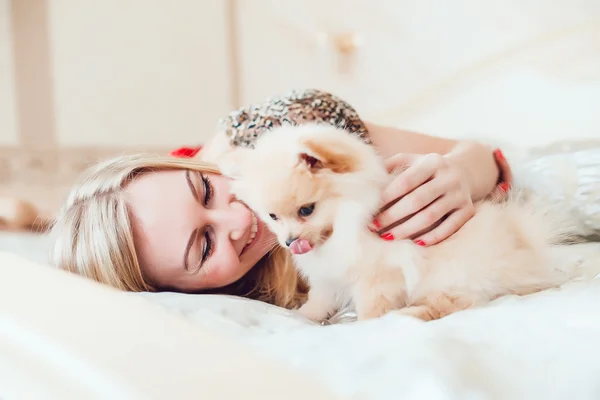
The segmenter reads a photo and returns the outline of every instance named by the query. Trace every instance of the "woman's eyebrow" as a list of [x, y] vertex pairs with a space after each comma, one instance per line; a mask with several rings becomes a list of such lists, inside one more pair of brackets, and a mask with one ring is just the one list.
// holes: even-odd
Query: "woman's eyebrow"
[[191, 180], [190, 175], [190, 171], [188, 170], [185, 171], [185, 176], [187, 183], [188, 187], [189, 187], [192, 194], [196, 201], [199, 201], [198, 194], [196, 189]]
[[195, 229], [191, 234], [189, 238], [184, 251], [183, 260], [183, 264], [185, 269], [187, 270], [189, 266], [188, 267], [188, 263], [189, 253], [194, 243], [197, 236], [197, 229]]
[[[183, 256], [183, 261], [184, 269], [188, 270], [188, 263], [189, 253], [194, 243], [197, 236], [197, 228], [191, 232], [191, 233], [185, 248]], [[194, 186], [191, 180], [190, 175], [190, 171], [186, 169], [185, 172], [185, 178], [188, 186], [195, 200], [199, 202], [197, 191]]]

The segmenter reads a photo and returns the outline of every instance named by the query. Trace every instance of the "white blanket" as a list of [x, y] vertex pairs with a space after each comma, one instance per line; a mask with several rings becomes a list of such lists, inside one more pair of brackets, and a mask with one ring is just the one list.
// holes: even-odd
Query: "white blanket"
[[[333, 391], [349, 398], [364, 399], [600, 399], [600, 350], [596, 349], [600, 338], [600, 278], [586, 282], [572, 282], [562, 288], [524, 297], [511, 296], [500, 299], [483, 308], [464, 311], [436, 321], [425, 323], [408, 317], [389, 315], [377, 320], [323, 326], [310, 323], [292, 312], [248, 300], [216, 296], [199, 296], [170, 293], [143, 294], [150, 299], [199, 323], [250, 344], [266, 355], [279, 360], [306, 374], [312, 375]], [[600, 244], [572, 246], [573, 255], [583, 255], [590, 268], [594, 270], [600, 261]]]
[[[306, 320], [295, 313], [262, 303], [234, 297], [167, 293], [130, 293], [131, 296], [142, 296], [193, 322], [250, 345], [264, 354], [318, 380], [333, 391], [347, 398], [362, 399], [600, 399], [600, 353], [596, 344], [600, 339], [600, 279], [587, 282], [574, 282], [562, 288], [526, 297], [505, 297], [483, 308], [460, 312], [438, 321], [425, 323], [406, 317], [391, 315], [372, 321], [322, 326]], [[600, 173], [600, 149], [546, 157], [524, 164], [514, 162], [521, 185], [566, 205], [582, 234], [593, 236], [600, 233], [599, 191]], [[40, 238], [23, 241], [0, 235], [0, 246], [34, 259], [44, 256], [48, 244]], [[579, 258], [593, 271], [600, 269], [600, 242], [568, 247], [570, 253]]]
[[435, 322], [427, 323], [395, 315], [373, 321], [317, 328], [307, 328], [245, 339], [269, 354], [318, 378], [337, 392], [357, 398], [384, 399], [598, 399], [600, 395], [600, 354], [597, 345], [600, 334], [600, 281], [586, 285], [578, 285], [521, 299], [504, 299], [485, 309], [466, 311]]

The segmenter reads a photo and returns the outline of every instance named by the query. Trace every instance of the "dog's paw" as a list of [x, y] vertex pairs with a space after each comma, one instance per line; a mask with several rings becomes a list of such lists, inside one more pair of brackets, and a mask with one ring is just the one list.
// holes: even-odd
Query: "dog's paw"
[[309, 319], [317, 322], [321, 322], [327, 318], [329, 314], [329, 310], [323, 308], [321, 304], [314, 302], [307, 301], [304, 305], [297, 309], [297, 312], [303, 316]]
[[381, 317], [389, 312], [394, 309], [394, 305], [390, 301], [383, 297], [382, 297], [371, 303], [366, 304], [362, 303], [357, 304], [357, 320], [364, 320], [377, 318]]
[[411, 317], [419, 319], [423, 321], [429, 321], [434, 319], [432, 314], [430, 308], [423, 306], [410, 306], [394, 311], [395, 314], [400, 315]]

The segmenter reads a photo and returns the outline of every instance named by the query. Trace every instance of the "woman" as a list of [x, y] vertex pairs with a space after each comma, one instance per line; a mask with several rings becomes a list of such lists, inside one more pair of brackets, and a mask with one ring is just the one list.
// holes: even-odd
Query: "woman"
[[383, 192], [382, 212], [376, 216], [370, 228], [386, 240], [411, 238], [421, 246], [433, 245], [450, 236], [474, 214], [473, 202], [488, 196], [502, 195], [508, 189], [510, 171], [501, 153], [474, 142], [462, 142], [365, 123], [347, 103], [327, 93], [308, 90], [269, 100], [265, 105], [238, 110], [225, 119], [221, 130], [210, 144], [197, 154], [187, 152], [188, 159], [144, 156], [123, 157], [100, 164], [88, 171], [82, 183], [74, 188], [53, 229], [56, 240], [54, 259], [57, 266], [123, 290], [136, 291], [176, 290], [185, 292], [224, 293], [246, 296], [289, 308], [298, 306], [304, 299], [308, 287], [296, 274], [287, 251], [276, 246], [275, 238], [247, 207], [229, 194], [229, 180], [208, 162], [239, 146], [251, 147], [262, 131], [277, 124], [316, 121], [341, 125], [378, 149], [391, 170], [401, 167], [406, 168]]

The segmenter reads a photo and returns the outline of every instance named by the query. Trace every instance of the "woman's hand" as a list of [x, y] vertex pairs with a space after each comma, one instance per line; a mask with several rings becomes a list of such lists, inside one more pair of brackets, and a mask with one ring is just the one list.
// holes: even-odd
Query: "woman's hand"
[[402, 239], [412, 239], [421, 246], [433, 245], [449, 237], [459, 229], [473, 216], [475, 212], [468, 180], [461, 168], [446, 157], [438, 154], [428, 154], [424, 155], [400, 153], [386, 160], [387, 168], [395, 177], [384, 191], [380, 213], [376, 216], [371, 228], [387, 240]]

